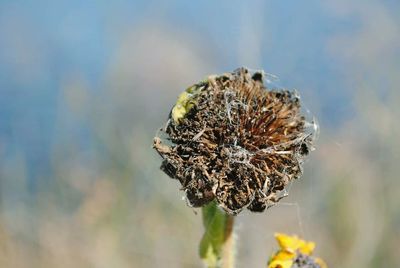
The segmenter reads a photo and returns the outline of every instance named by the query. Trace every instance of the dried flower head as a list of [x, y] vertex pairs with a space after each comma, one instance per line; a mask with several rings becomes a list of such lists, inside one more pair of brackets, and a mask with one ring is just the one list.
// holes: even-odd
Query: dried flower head
[[296, 93], [286, 90], [269, 90], [263, 85], [264, 75], [261, 71], [253, 73], [243, 67], [233, 72], [210, 77], [190, 87], [180, 95], [177, 102], [171, 111], [166, 127], [161, 131], [167, 134], [167, 141], [162, 141], [160, 137], [154, 138], [154, 147], [163, 158], [161, 169], [172, 178], [179, 180], [186, 195], [189, 205], [196, 207], [202, 206], [215, 199], [220, 207], [230, 214], [236, 214], [246, 207], [251, 211], [260, 212], [279, 201], [286, 194], [285, 187], [294, 179], [298, 178], [302, 172], [302, 161], [312, 148], [313, 134], [307, 129], [311, 126], [300, 113], [300, 99]]
[[296, 236], [289, 236], [285, 234], [277, 233], [275, 237], [277, 241], [280, 246], [280, 250], [277, 251], [271, 258], [268, 264], [268, 268], [327, 268], [327, 266], [323, 260], [312, 256], [315, 247], [315, 243], [306, 241], [301, 239]]

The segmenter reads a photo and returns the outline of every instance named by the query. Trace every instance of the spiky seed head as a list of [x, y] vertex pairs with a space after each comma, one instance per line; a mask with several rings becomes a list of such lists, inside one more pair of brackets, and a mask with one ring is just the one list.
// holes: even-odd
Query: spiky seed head
[[251, 211], [260, 212], [277, 202], [286, 195], [285, 187], [294, 179], [300, 177], [304, 158], [312, 148], [313, 136], [308, 127], [308, 123], [301, 113], [299, 96], [294, 92], [286, 90], [270, 90], [263, 85], [263, 72], [252, 73], [243, 67], [233, 72], [211, 77], [192, 86], [180, 95], [170, 114], [170, 118], [164, 131], [167, 135], [168, 145], [157, 136], [154, 141], [154, 147], [163, 158], [161, 169], [170, 177], [179, 180], [186, 195], [189, 205], [196, 207], [202, 206], [215, 199], [221, 208], [231, 214], [236, 214], [246, 207]]

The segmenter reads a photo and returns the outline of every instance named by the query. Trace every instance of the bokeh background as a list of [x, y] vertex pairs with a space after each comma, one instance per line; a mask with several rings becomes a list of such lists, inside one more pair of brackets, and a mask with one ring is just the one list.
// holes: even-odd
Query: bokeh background
[[279, 85], [299, 91], [306, 106], [319, 120], [321, 133], [316, 147], [305, 167], [304, 176], [291, 185], [289, 198], [262, 214], [241, 213], [236, 219], [237, 251], [237, 267], [265, 267], [269, 256], [276, 248], [273, 232], [296, 233], [317, 243], [316, 254], [324, 258], [331, 267], [400, 267], [399, 245], [400, 241], [400, 107], [400, 2], [394, 0], [260, 1], [183, 1], [87, 1], [73, 0], [65, 1], [1, 0], [0, 5], [0, 267], [202, 267], [196, 248], [203, 232], [200, 212], [185, 205], [178, 184], [159, 171], [160, 158], [151, 147], [156, 130], [162, 126], [178, 94], [189, 85], [210, 74], [232, 71], [241, 65], [279, 75]]

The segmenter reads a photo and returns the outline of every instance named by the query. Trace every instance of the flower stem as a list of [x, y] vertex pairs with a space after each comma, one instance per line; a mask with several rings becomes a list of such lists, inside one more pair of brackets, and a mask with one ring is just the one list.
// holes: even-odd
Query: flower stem
[[200, 244], [200, 256], [208, 268], [233, 268], [234, 264], [234, 246], [233, 231], [234, 217], [219, 209], [215, 201], [203, 207], [202, 211], [203, 215], [203, 223], [205, 228], [205, 232]]
[[230, 215], [227, 215], [226, 225], [225, 230], [225, 240], [223, 248], [222, 261], [222, 268], [233, 268], [234, 266], [234, 237], [233, 231], [234, 221], [234, 217]]

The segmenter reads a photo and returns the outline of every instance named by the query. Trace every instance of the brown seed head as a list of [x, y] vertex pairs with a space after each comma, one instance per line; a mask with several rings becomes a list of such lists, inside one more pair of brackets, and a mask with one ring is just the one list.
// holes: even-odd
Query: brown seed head
[[168, 142], [163, 143], [159, 137], [154, 138], [154, 147], [163, 158], [161, 168], [168, 176], [179, 180], [191, 206], [200, 207], [215, 199], [227, 213], [236, 214], [246, 207], [251, 211], [260, 212], [277, 202], [286, 195], [285, 188], [292, 180], [300, 177], [302, 170], [301, 166], [304, 158], [312, 148], [313, 135], [308, 129], [308, 123], [300, 112], [300, 100], [296, 94], [287, 90], [268, 90], [263, 83], [263, 73], [257, 72], [252, 74], [244, 68], [218, 76], [211, 76], [206, 80], [192, 86], [180, 96], [177, 103], [172, 110], [164, 131], [167, 135]]

